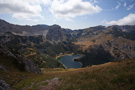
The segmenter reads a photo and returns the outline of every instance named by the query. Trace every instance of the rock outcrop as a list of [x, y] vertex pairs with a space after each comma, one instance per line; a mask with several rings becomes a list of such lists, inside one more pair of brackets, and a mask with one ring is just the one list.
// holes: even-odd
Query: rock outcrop
[[[64, 29], [63, 29], [58, 25], [54, 25], [50, 26], [46, 25], [40, 25], [28, 26], [30, 25], [23, 26], [11, 24], [3, 20], [0, 20], [0, 36], [4, 36], [6, 35], [7, 37], [7, 32], [13, 34], [13, 35], [24, 36], [42, 36], [48, 40], [48, 41], [58, 43], [56, 42], [65, 41], [66, 39], [66, 35], [64, 31]], [[70, 31], [72, 30], [67, 30]]]
[[61, 41], [65, 41], [66, 39], [63, 29], [59, 26], [58, 25], [55, 25], [51, 26], [47, 34], [46, 38], [47, 40], [52, 42], [56, 42], [56, 43]]
[[17, 55], [17, 59], [16, 57], [18, 63], [22, 65], [24, 65], [24, 69], [29, 72], [41, 74], [41, 70], [39, 69], [37, 65], [36, 65], [31, 61], [27, 59], [22, 57], [19, 55]]
[[0, 80], [0, 90], [11, 90], [11, 89], [10, 85], [5, 82], [4, 80]]
[[[28, 71], [28, 72], [41, 74], [41, 70], [39, 69], [37, 65], [36, 65], [31, 61], [27, 59], [22, 57], [19, 55], [14, 54], [7, 48], [2, 45], [0, 45], [0, 56], [4, 58], [5, 60], [5, 57], [8, 63], [11, 59], [13, 63], [10, 63], [14, 65], [12, 66], [14, 66], [18, 69], [22, 71]], [[0, 69], [7, 70], [4, 68], [2, 68], [7, 66], [4, 66]]]

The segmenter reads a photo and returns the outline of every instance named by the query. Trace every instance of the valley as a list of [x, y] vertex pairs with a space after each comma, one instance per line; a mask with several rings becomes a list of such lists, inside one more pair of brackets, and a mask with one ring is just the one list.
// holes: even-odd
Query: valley
[[[131, 90], [135, 88], [134, 66], [135, 62], [135, 25], [124, 25], [122, 26], [114, 25], [106, 27], [104, 26], [99, 26], [91, 27], [83, 29], [75, 30], [67, 29], [63, 28], [58, 25], [39, 25], [29, 26], [15, 25], [7, 22], [3, 20], [0, 20], [0, 88], [11, 88], [6, 90], [14, 89], [17, 90], [78, 90], [99, 90], [103, 89], [108, 90], [113, 90], [119, 88], [118, 90]], [[57, 58], [63, 60], [61, 59], [66, 57], [67, 61], [63, 61], [69, 65], [65, 67]], [[78, 56], [76, 55], [80, 55], [84, 56], [77, 60], [71, 61]], [[69, 61], [73, 63], [77, 63], [74, 68]]]

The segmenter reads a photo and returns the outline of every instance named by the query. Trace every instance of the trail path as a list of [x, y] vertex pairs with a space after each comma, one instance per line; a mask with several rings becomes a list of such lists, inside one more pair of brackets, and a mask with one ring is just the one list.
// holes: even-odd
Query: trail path
[[50, 80], [43, 81], [42, 83], [48, 83], [48, 85], [46, 85], [39, 87], [39, 89], [37, 90], [55, 90], [55, 88], [59, 83], [59, 79], [60, 78], [56, 77]]

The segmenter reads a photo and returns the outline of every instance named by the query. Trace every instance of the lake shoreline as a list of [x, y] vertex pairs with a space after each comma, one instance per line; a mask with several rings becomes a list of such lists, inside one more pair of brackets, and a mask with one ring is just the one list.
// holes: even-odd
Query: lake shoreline
[[[66, 69], [70, 69], [70, 68], [81, 68], [82, 67], [82, 63], [78, 61], [80, 60], [80, 58], [82, 58], [84, 55], [81, 54], [74, 54], [74, 53], [71, 53], [71, 54], [62, 54], [62, 55], [59, 55], [56, 58]], [[72, 57], [72, 59], [68, 59], [68, 60], [65, 59], [66, 60], [66, 63], [63, 63], [64, 58], [62, 61], [60, 59], [65, 57]], [[73, 63], [79, 63], [80, 64], [79, 67], [78, 66], [76, 66], [76, 64], [74, 64], [73, 66], [72, 65]], [[71, 64], [69, 64], [69, 65], [67, 64], [68, 61], [69, 60], [69, 61]], [[71, 63], [72, 60], [72, 63]], [[64, 61], [65, 62], [65, 61]], [[67, 65], [68, 65], [68, 66]], [[71, 65], [71, 66], [70, 66]], [[75, 66], [74, 65], [75, 65]]]
[[75, 54], [73, 53], [69, 53], [71, 54], [64, 53], [66, 54], [57, 55], [56, 58], [57, 59], [63, 56], [69, 55], [70, 56]]
[[[80, 55], [81, 57], [80, 58], [77, 58], [77, 59], [79, 59], [85, 56], [82, 54], [69, 53], [69, 54], [65, 53], [65, 54], [57, 55], [55, 58], [57, 59], [63, 56], [69, 55], [70, 57], [71, 55]], [[76, 58], [75, 59], [76, 59]]]
[[78, 54], [75, 55], [80, 55], [80, 57], [74, 57], [73, 60], [74, 62], [78, 62], [82, 65], [81, 66], [80, 68], [81, 68], [83, 64], [79, 61], [83, 56], [84, 55]]

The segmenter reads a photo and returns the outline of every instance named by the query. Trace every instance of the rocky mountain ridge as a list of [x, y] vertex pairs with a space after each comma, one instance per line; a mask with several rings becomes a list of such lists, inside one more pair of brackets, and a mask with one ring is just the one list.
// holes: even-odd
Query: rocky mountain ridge
[[0, 33], [1, 31], [0, 36], [6, 35], [4, 34], [8, 32], [9, 32], [15, 35], [24, 36], [44, 36], [48, 41], [52, 42], [56, 42], [56, 43], [61, 41], [65, 41], [66, 40], [66, 36], [64, 32], [65, 29], [63, 29], [58, 25], [54, 25], [50, 26], [46, 25], [41, 25], [27, 26], [29, 25], [23, 26], [11, 24], [3, 20], [0, 20]]
[[[2, 20], [0, 20], [0, 42], [4, 45], [9, 45], [7, 46], [13, 49], [17, 49], [17, 51], [22, 52], [26, 54], [26, 52], [30, 54], [29, 58], [31, 59], [32, 58], [33, 59], [32, 53], [38, 55], [38, 51], [41, 54], [41, 53], [43, 54], [39, 56], [37, 57], [43, 57], [45, 53], [45, 58], [48, 55], [55, 58], [55, 56], [61, 53], [70, 53], [72, 52], [85, 54], [85, 56], [81, 61], [84, 65], [84, 67], [87, 66], [95, 64], [99, 64], [116, 60], [133, 59], [135, 59], [135, 25], [130, 26], [130, 25], [119, 26], [115, 25], [106, 27], [104, 26], [100, 26], [92, 27], [84, 29], [76, 30], [66, 29], [62, 28], [58, 25], [51, 25], [53, 26], [44, 25], [26, 26], [14, 25]], [[28, 52], [31, 52], [30, 48], [36, 51], [30, 53]], [[40, 58], [38, 58], [35, 62], [40, 61]], [[29, 51], [27, 51], [27, 48], [29, 48]], [[39, 62], [41, 63], [45, 62], [41, 60], [43, 62]], [[25, 55], [23, 56], [27, 56], [29, 55]]]

